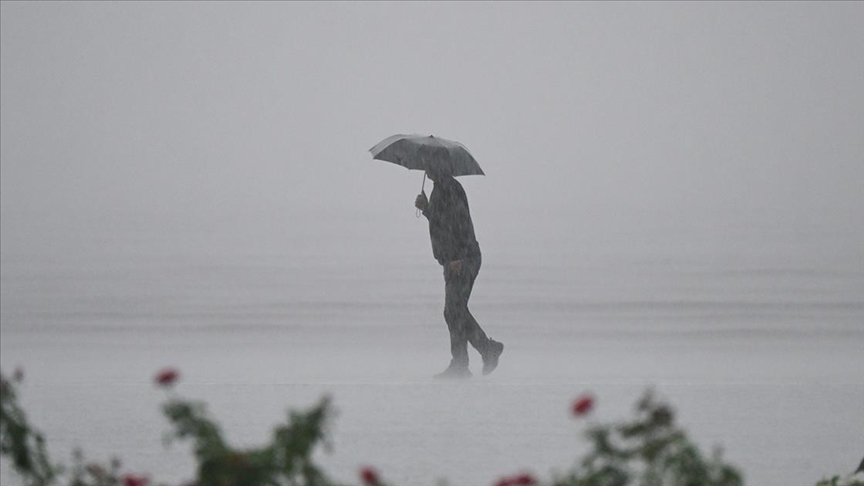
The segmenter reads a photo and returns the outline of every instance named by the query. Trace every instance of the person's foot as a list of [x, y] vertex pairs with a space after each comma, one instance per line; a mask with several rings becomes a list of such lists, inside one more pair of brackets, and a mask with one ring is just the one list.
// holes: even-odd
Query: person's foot
[[441, 373], [435, 375], [435, 378], [442, 379], [466, 379], [472, 377], [472, 374], [469, 369], [467, 364], [459, 364], [451, 362], [447, 369], [446, 369]]
[[488, 375], [497, 368], [500, 355], [503, 353], [504, 344], [490, 339], [489, 342], [486, 353], [482, 356], [483, 362], [483, 375]]

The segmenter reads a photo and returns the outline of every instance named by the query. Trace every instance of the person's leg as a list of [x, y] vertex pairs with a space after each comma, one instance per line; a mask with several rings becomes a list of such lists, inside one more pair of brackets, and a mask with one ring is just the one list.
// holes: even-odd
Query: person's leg
[[465, 274], [468, 278], [466, 291], [464, 296], [465, 300], [464, 305], [464, 319], [465, 333], [468, 340], [472, 345], [481, 355], [483, 362], [483, 374], [487, 375], [497, 368], [500, 355], [503, 353], [503, 344], [488, 337], [468, 309], [467, 304], [482, 262], [480, 256], [475, 259], [467, 260]]
[[444, 316], [450, 332], [452, 361], [447, 371], [438, 376], [451, 376], [455, 373], [461, 377], [470, 376], [467, 346], [469, 342], [481, 355], [483, 359], [483, 373], [488, 374], [497, 367], [498, 358], [503, 351], [503, 345], [495, 340], [489, 339], [469, 310], [468, 305], [473, 286], [480, 269], [481, 262], [478, 258], [465, 261], [459, 272], [453, 272], [446, 265], [444, 269], [445, 283], [445, 307]]
[[477, 259], [466, 260], [462, 269], [461, 278], [463, 278], [463, 287], [460, 301], [458, 302], [460, 311], [459, 318], [462, 324], [467, 341], [482, 355], [485, 355], [487, 349], [489, 344], [489, 340], [487, 336], [468, 308], [468, 304], [481, 264], [479, 256]]
[[451, 271], [447, 265], [444, 269], [445, 285], [445, 303], [444, 316], [450, 335], [452, 360], [451, 365], [467, 368], [469, 360], [467, 350], [468, 337], [464, 323], [464, 310], [468, 302], [465, 298], [466, 280], [459, 274]]

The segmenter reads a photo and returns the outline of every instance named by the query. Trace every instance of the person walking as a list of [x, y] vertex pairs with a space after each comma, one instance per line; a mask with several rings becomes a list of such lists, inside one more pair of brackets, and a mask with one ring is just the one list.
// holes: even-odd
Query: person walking
[[481, 251], [476, 239], [465, 190], [454, 177], [439, 169], [426, 169], [426, 176], [435, 183], [429, 199], [423, 192], [415, 200], [415, 205], [428, 220], [433, 256], [443, 268], [445, 287], [445, 300], [444, 317], [449, 330], [452, 358], [449, 366], [437, 378], [467, 378], [471, 376], [467, 346], [468, 342], [480, 353], [483, 363], [482, 374], [487, 375], [496, 369], [504, 347], [502, 343], [489, 338], [468, 309], [468, 302], [481, 265]]

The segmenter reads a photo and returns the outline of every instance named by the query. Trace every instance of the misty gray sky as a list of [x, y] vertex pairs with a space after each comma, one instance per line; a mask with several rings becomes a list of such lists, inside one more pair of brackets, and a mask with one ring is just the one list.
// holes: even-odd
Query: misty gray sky
[[[367, 220], [384, 234], [413, 233], [421, 243], [428, 237], [413, 218], [413, 202], [423, 175], [371, 158], [367, 149], [393, 133], [425, 133], [461, 141], [472, 151], [488, 176], [463, 178], [482, 244], [541, 235], [563, 242], [600, 228], [652, 225], [828, 226], [849, 229], [846, 250], [862, 255], [864, 240], [864, 2], [729, 3], [567, 3], [563, 2], [301, 3], [79, 3], [3, 2], [0, 59], [2, 231], [26, 243], [28, 228], [79, 221], [167, 225], [219, 224], [227, 232], [253, 227], [264, 236], [270, 227], [301, 234], [328, 222]], [[333, 237], [352, 238], [335, 223]]]

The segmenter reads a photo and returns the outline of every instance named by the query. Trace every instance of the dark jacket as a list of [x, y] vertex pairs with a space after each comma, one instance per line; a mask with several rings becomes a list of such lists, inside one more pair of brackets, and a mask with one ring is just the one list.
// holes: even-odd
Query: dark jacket
[[457, 260], [461, 260], [480, 256], [480, 248], [476, 240], [466, 195], [460, 183], [450, 176], [440, 181], [436, 181], [426, 209], [423, 213], [429, 221], [429, 228], [434, 258], [442, 265]]

